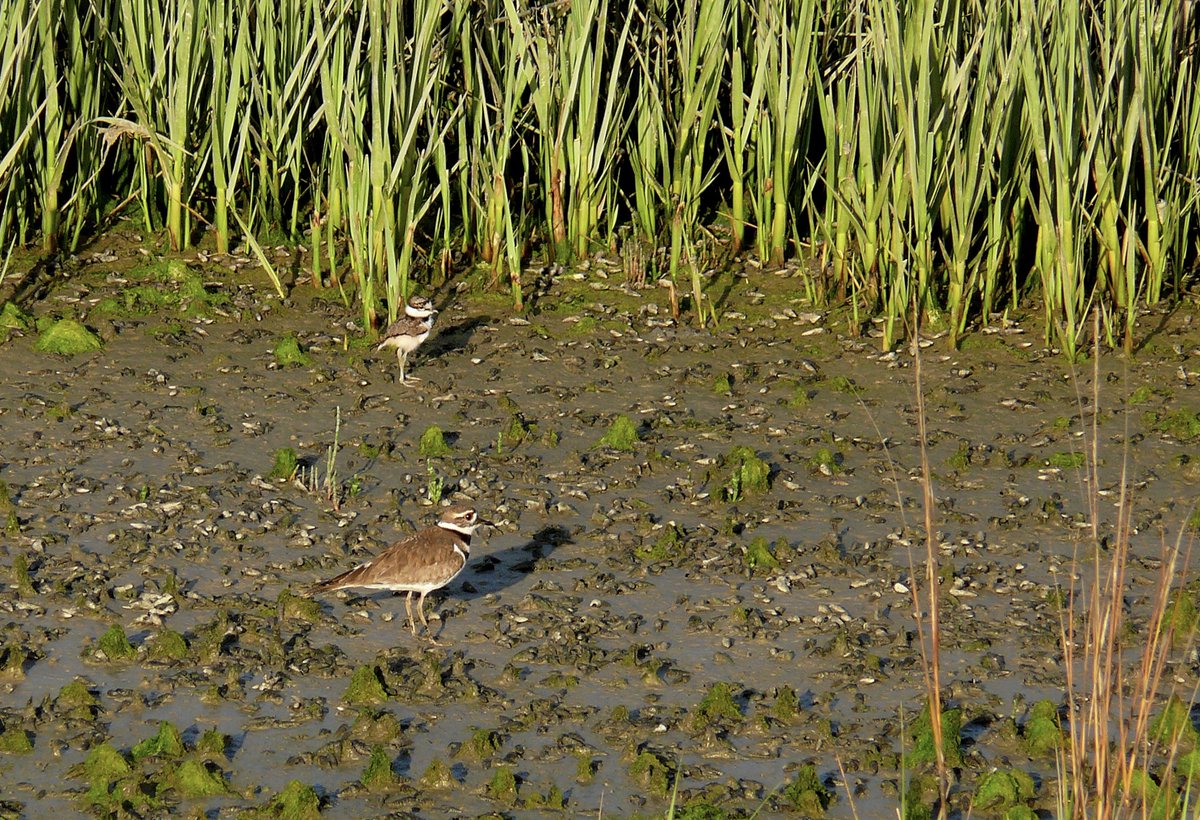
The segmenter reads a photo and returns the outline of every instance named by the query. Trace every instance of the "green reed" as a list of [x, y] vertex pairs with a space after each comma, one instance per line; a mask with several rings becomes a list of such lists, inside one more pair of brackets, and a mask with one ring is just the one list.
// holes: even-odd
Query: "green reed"
[[772, 266], [815, 249], [824, 265], [808, 265], [799, 296], [835, 308], [853, 333], [882, 316], [882, 346], [891, 348], [909, 332], [908, 307], [918, 303], [923, 327], [958, 338], [1033, 297], [1042, 305], [1046, 341], [1078, 351], [1087, 311], [1099, 307], [1105, 342], [1132, 346], [1138, 312], [1173, 297], [1200, 260], [1200, 105], [1192, 91], [1200, 79], [1182, 0], [1093, 0], [1081, 7], [1056, 0], [856, 0], [651, 0], [534, 4], [525, 0], [428, 0], [406, 5], [338, 0], [0, 0], [0, 242], [70, 249], [134, 205], [148, 230], [164, 230], [174, 248], [209, 239], [223, 252], [242, 237], [304, 243], [311, 249], [312, 281], [340, 286], [346, 276], [368, 326], [400, 309], [413, 278], [480, 263], [523, 305], [522, 269], [539, 255], [566, 263], [628, 243], [666, 264], [673, 286], [684, 267], [698, 317], [712, 314], [703, 304], [714, 236]]
[[793, 181], [799, 163], [802, 140], [806, 142], [813, 91], [817, 83], [816, 58], [817, 34], [815, 23], [816, 3], [801, 3], [797, 9], [790, 4], [761, 3], [756, 17], [755, 37], [764, 55], [764, 81], [763, 110], [757, 113], [757, 182], [752, 200], [755, 219], [759, 227], [757, 249], [759, 256], [776, 266], [783, 265], [789, 231], [798, 197]]
[[164, 226], [172, 249], [181, 249], [190, 245], [192, 225], [191, 187], [196, 171], [196, 158], [204, 149], [194, 141], [193, 134], [208, 135], [208, 129], [196, 127], [207, 120], [209, 110], [205, 76], [212, 59], [206, 34], [211, 4], [174, 0], [116, 0], [115, 19], [109, 19], [109, 33], [118, 64], [115, 70], [123, 98], [135, 119], [125, 132], [137, 143], [145, 143], [150, 150], [136, 152], [134, 160], [148, 228], [157, 227], [152, 219], [157, 211], [158, 179], [162, 179], [165, 208]]
[[[519, 247], [524, 240], [526, 179], [529, 165], [528, 147], [522, 139], [530, 113], [527, 101], [534, 73], [528, 61], [524, 14], [509, 0], [501, 18], [487, 19], [471, 35], [475, 47], [464, 55], [470, 61], [475, 93], [466, 100], [468, 152], [466, 161], [469, 177], [469, 208], [475, 203], [481, 203], [481, 218], [474, 223], [478, 232], [474, 242], [484, 262], [490, 264], [493, 281], [498, 281], [506, 269], [509, 274], [514, 304], [519, 309], [522, 305], [520, 282], [521, 256]], [[522, 168], [521, 176], [515, 178], [514, 165]]]
[[[662, 165], [661, 190], [669, 213], [670, 235], [669, 273], [675, 279], [686, 238], [694, 235], [697, 230], [701, 196], [715, 178], [715, 165], [708, 161], [708, 139], [714, 121], [722, 73], [722, 37], [729, 11], [724, 0], [684, 0], [681, 23], [672, 36], [659, 42], [670, 45], [670, 58], [665, 62], [675, 70], [669, 75], [675, 82], [667, 86], [666, 125], [669, 134], [667, 161]], [[692, 270], [695, 307], [701, 310], [696, 278], [698, 273], [694, 259], [688, 259]]]
[[217, 253], [229, 253], [230, 244], [229, 210], [231, 195], [235, 203], [238, 198], [238, 182], [243, 173], [251, 119], [242, 114], [248, 95], [247, 87], [251, 68], [251, 57], [249, 41], [250, 26], [234, 0], [214, 0], [209, 34], [211, 54], [223, 55], [224, 59], [213, 60], [212, 69], [212, 111], [209, 140], [210, 162], [214, 197], [213, 216]]
[[[260, 218], [289, 236], [297, 236], [307, 189], [304, 149], [310, 121], [319, 113], [320, 98], [317, 92], [323, 43], [316, 17], [329, 13], [336, 14], [336, 0], [246, 0], [246, 25], [252, 26], [251, 35], [253, 68], [247, 76], [254, 128], [250, 132], [250, 152], [259, 171], [250, 178], [251, 188], [248, 195]], [[238, 54], [221, 55], [223, 59], [237, 59]]]
[[45, 106], [38, 91], [43, 73], [33, 71], [34, 55], [38, 50], [38, 20], [29, 0], [3, 0], [0, 4], [0, 145], [7, 146], [0, 155], [0, 207], [0, 239], [12, 238], [23, 243], [27, 241], [29, 222], [37, 215], [36, 206], [28, 197], [30, 186], [26, 167], [33, 138]]

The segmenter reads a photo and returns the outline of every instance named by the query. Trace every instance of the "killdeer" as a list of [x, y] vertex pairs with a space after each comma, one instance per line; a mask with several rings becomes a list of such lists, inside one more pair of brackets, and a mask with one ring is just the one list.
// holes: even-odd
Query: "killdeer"
[[433, 318], [437, 312], [428, 298], [414, 295], [405, 306], [405, 316], [399, 318], [386, 329], [376, 350], [381, 350], [388, 346], [396, 349], [400, 368], [400, 384], [407, 383], [405, 372], [407, 356], [417, 348], [428, 336], [432, 328]]
[[305, 591], [311, 594], [353, 587], [406, 593], [406, 609], [413, 636], [417, 634], [410, 601], [414, 592], [419, 594], [418, 615], [428, 631], [428, 623], [423, 611], [424, 600], [427, 594], [446, 585], [460, 573], [468, 560], [472, 534], [482, 523], [474, 507], [467, 505], [457, 505], [444, 510], [436, 526], [428, 527], [390, 546], [373, 559], [333, 578], [313, 585]]

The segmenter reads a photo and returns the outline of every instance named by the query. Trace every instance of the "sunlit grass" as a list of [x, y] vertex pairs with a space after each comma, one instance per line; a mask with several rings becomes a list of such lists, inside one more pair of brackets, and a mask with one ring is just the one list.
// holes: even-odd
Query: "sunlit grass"
[[1185, 1], [1099, 0], [1081, 7], [1047, 0], [966, 0], [951, 4], [873, 0], [652, 0], [600, 0], [540, 5], [524, 0], [425, 0], [409, 4], [336, 0], [98, 0], [94, 3], [0, 1], [0, 243], [70, 250], [117, 215], [134, 216], [180, 249], [212, 235], [221, 253], [250, 235], [280, 237], [309, 246], [314, 284], [350, 283], [368, 327], [396, 314], [416, 277], [452, 276], [451, 261], [490, 266], [490, 282], [523, 307], [529, 286], [521, 272], [539, 256], [567, 264], [635, 242], [685, 291], [702, 325], [715, 316], [704, 295], [712, 274], [712, 226], [731, 249], [774, 267], [813, 253], [825, 264], [804, 266], [803, 298], [839, 306], [852, 334], [882, 316], [880, 346], [890, 349], [910, 333], [908, 306], [916, 300], [924, 326], [956, 339], [1033, 296], [1043, 309], [1045, 340], [1074, 355], [1083, 337], [1083, 317], [1097, 307], [1106, 344], [1131, 348], [1138, 311], [1173, 297], [1200, 259], [1200, 112], [1197, 49], [1186, 40]]

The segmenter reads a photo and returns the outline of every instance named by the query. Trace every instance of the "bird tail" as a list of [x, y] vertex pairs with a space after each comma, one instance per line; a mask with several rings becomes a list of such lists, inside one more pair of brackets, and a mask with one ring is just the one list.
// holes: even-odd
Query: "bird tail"
[[308, 596], [336, 590], [349, 586], [353, 586], [354, 576], [361, 571], [365, 567], [360, 566], [347, 571], [327, 580], [312, 584], [304, 588], [303, 593]]

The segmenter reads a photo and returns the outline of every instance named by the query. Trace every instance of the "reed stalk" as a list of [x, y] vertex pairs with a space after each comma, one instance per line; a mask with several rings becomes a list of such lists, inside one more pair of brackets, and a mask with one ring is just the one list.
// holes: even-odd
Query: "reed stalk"
[[241, 16], [236, 0], [213, 0], [212, 24], [209, 33], [211, 54], [221, 56], [212, 61], [212, 86], [213, 104], [210, 128], [209, 147], [214, 194], [213, 217], [217, 253], [228, 253], [230, 246], [229, 213], [231, 196], [236, 199], [238, 178], [242, 175], [246, 144], [250, 131], [251, 118], [242, 115], [247, 97], [246, 85], [250, 68], [249, 23]]
[[521, 135], [530, 116], [528, 98], [536, 74], [525, 27], [527, 22], [513, 0], [505, 0], [504, 17], [474, 33], [477, 53], [485, 53], [490, 59], [473, 61], [475, 87], [479, 96], [469, 101], [466, 115], [469, 121], [471, 195], [473, 200], [483, 204], [477, 243], [484, 261], [491, 265], [493, 282], [497, 282], [508, 269], [515, 309], [523, 308], [520, 278], [522, 236], [518, 236], [518, 228], [524, 226], [524, 185], [513, 185], [514, 157], [527, 167]]
[[44, 0], [37, 5], [37, 22], [42, 78], [41, 86], [44, 90], [44, 105], [42, 119], [41, 169], [38, 178], [42, 183], [41, 204], [43, 249], [50, 253], [57, 253], [59, 237], [59, 187], [57, 183], [61, 178], [58, 159], [66, 130], [64, 106], [59, 94], [60, 73], [56, 58], [58, 45], [56, 41], [60, 22], [58, 18], [62, 11], [61, 4]]
[[209, 3], [195, 3], [184, 0], [152, 0], [144, 3], [131, 0], [118, 0], [116, 28], [108, 30], [117, 60], [116, 80], [135, 119], [126, 133], [147, 148], [136, 155], [138, 182], [148, 227], [153, 227], [159, 190], [156, 180], [161, 177], [165, 202], [165, 228], [171, 248], [180, 249], [190, 244], [191, 218], [188, 207], [192, 167], [197, 147], [192, 137], [196, 124], [208, 118], [207, 98], [203, 94], [207, 70], [211, 62], [207, 32]]
[[759, 125], [755, 147], [758, 154], [754, 167], [769, 169], [767, 176], [757, 188], [754, 196], [756, 221], [760, 227], [757, 246], [759, 257], [775, 266], [783, 265], [789, 228], [794, 218], [794, 204], [799, 200], [793, 179], [799, 164], [801, 146], [807, 139], [813, 92], [817, 80], [816, 59], [816, 2], [800, 2], [797, 9], [791, 4], [761, 3], [756, 16], [756, 40], [765, 53], [763, 108], [754, 118]]
[[[1092, 423], [1085, 429], [1086, 481], [1080, 481], [1090, 523], [1088, 544], [1074, 556], [1065, 588], [1066, 604], [1059, 612], [1059, 644], [1063, 655], [1069, 740], [1059, 756], [1059, 815], [1078, 819], [1138, 816], [1174, 816], [1172, 807], [1194, 803], [1193, 775], [1174, 769], [1180, 753], [1181, 735], [1153, 729], [1153, 719], [1168, 695], [1178, 693], [1167, 672], [1176, 653], [1194, 653], [1195, 634], [1175, 634], [1171, 618], [1172, 598], [1180, 592], [1178, 580], [1188, 577], [1190, 554], [1181, 529], [1174, 543], [1163, 543], [1156, 581], [1145, 602], [1145, 616], [1140, 625], [1141, 639], [1133, 643], [1128, 579], [1135, 530], [1127, 451], [1116, 482], [1116, 520], [1106, 545], [1101, 536], [1102, 481], [1099, 443], [1100, 393], [1100, 310], [1093, 311], [1093, 389], [1087, 415]], [[1159, 797], [1149, 798], [1136, 780], [1154, 776]], [[1195, 683], [1181, 693], [1186, 703], [1194, 702], [1199, 686]], [[1081, 412], [1084, 400], [1076, 384]]]
[[251, 27], [254, 68], [247, 77], [255, 127], [251, 132], [252, 153], [259, 168], [251, 194], [264, 228], [281, 231], [288, 237], [299, 237], [301, 204], [307, 192], [304, 150], [311, 122], [318, 113], [320, 98], [317, 93], [323, 49], [327, 46], [316, 18], [327, 14], [340, 15], [338, 0], [242, 0], [248, 7], [242, 11]]
[[197, 226], [213, 225], [219, 251], [231, 246], [231, 210], [254, 232], [310, 245], [314, 280], [338, 282], [347, 261], [367, 325], [397, 310], [423, 266], [449, 273], [452, 247], [466, 265], [482, 260], [522, 304], [521, 268], [541, 252], [565, 263], [616, 244], [626, 234], [676, 278], [689, 265], [690, 290], [703, 292], [708, 272], [688, 251], [713, 218], [728, 219], [730, 248], [775, 266], [812, 246], [825, 262], [805, 276], [802, 296], [837, 306], [853, 334], [882, 316], [882, 346], [893, 348], [907, 332], [907, 308], [915, 297], [928, 327], [947, 330], [952, 340], [1033, 296], [1040, 300], [1046, 340], [1075, 355], [1088, 310], [1099, 306], [1105, 343], [1133, 348], [1140, 311], [1177, 295], [1200, 259], [1200, 105], [1192, 91], [1200, 82], [1185, 0], [1099, 0], [1083, 8], [1052, 0], [912, 0], [790, 0], [732, 4], [725, 0], [600, 0], [536, 5], [524, 0], [424, 0], [410, 4], [337, 0], [0, 0], [0, 241], [70, 248], [136, 200], [144, 225], [180, 249], [195, 239]]

